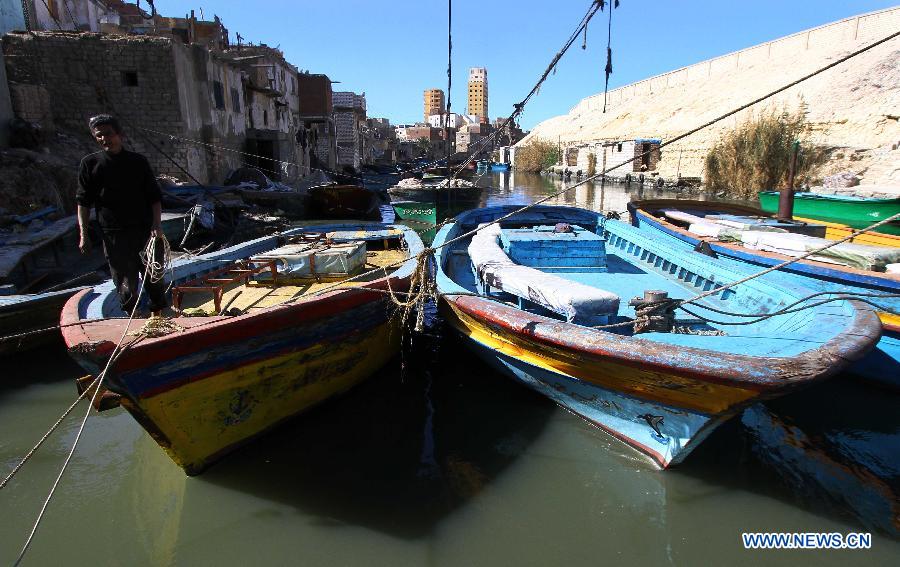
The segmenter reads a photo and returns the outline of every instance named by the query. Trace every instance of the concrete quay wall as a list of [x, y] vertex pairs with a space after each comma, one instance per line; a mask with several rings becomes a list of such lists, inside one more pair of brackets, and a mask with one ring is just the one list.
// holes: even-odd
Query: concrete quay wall
[[[639, 81], [607, 92], [605, 114], [603, 92], [583, 99], [566, 114], [542, 122], [521, 143], [527, 143], [533, 137], [561, 142], [565, 148], [590, 148], [603, 142], [641, 138], [661, 138], [663, 142], [782, 86], [900, 29], [900, 8], [892, 8], [834, 22]], [[900, 102], [900, 38], [895, 38], [761, 103], [662, 150], [657, 172], [668, 180], [678, 175], [702, 177], [704, 157], [722, 133], [764, 109], [804, 110], [813, 130], [813, 142], [833, 148], [832, 159], [820, 173], [824, 175], [847, 169], [861, 174], [865, 182], [900, 186], [900, 128], [897, 115]]]

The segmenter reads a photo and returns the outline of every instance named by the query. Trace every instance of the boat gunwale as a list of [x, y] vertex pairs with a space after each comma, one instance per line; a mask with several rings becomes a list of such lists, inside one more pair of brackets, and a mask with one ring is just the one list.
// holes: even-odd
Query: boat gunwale
[[[835, 202], [850, 205], [863, 205], [867, 204], [884, 205], [889, 205], [893, 204], [900, 205], [900, 198], [894, 197], [883, 198], [871, 197], [862, 197], [850, 195], [824, 194], [803, 191], [803, 192], [793, 192], [794, 197], [804, 200], [811, 201], [822, 201]], [[760, 191], [758, 195], [765, 195], [771, 197], [778, 197], [781, 191], [775, 190], [768, 191]]]
[[[232, 329], [263, 326], [274, 319], [284, 319], [283, 324], [288, 325], [293, 312], [314, 309], [325, 309], [319, 316], [326, 316], [331, 302], [365, 295], [357, 298], [359, 305], [383, 297], [388, 288], [399, 291], [407, 288], [416, 264], [416, 255], [425, 248], [412, 228], [394, 224], [357, 222], [325, 225], [302, 226], [282, 234], [299, 233], [313, 229], [339, 230], [343, 227], [375, 226], [401, 229], [409, 255], [402, 265], [386, 276], [349, 288], [339, 288], [288, 303], [281, 303], [237, 316], [214, 315], [203, 317], [175, 317], [170, 320], [176, 323], [190, 320], [191, 324], [182, 331], [157, 337], [144, 338], [129, 347], [132, 354], [117, 363], [117, 369], [125, 369], [123, 364], [135, 354], [181, 345], [174, 350], [194, 349], [198, 346], [189, 341], [174, 340], [194, 337], [211, 332], [215, 333], [225, 328]], [[82, 304], [94, 290], [88, 287], [68, 300], [62, 310], [60, 322], [64, 342], [69, 350], [80, 344], [89, 344], [99, 342], [88, 332], [91, 326], [112, 321], [119, 322], [118, 326], [125, 325], [129, 318], [82, 319]], [[185, 281], [203, 273], [199, 267], [203, 259], [194, 258], [185, 265], [198, 264], [198, 269], [181, 275], [178, 281]], [[103, 339], [95, 350], [95, 355], [108, 355], [114, 345]], [[236, 247], [237, 251], [274, 237], [270, 236], [244, 243]], [[136, 331], [146, 319], [135, 318], [132, 322]], [[114, 294], [116, 290], [107, 290], [106, 295]], [[169, 357], [178, 356], [172, 351], [168, 351]], [[103, 300], [101, 295], [91, 301]]]
[[[737, 210], [753, 211], [762, 216], [772, 216], [761, 209], [721, 202], [677, 200], [660, 200], [631, 201], [628, 206], [632, 224], [636, 226], [641, 216], [649, 224], [685, 242], [695, 245], [705, 241], [715, 252], [735, 257], [741, 260], [769, 267], [794, 258], [780, 253], [748, 249], [739, 245], [720, 241], [714, 238], [696, 235], [652, 213], [652, 209], [668, 206], [679, 206], [684, 207], [687, 202], [696, 207], [698, 203], [707, 203], [718, 207], [699, 206], [702, 208], [733, 208]], [[882, 272], [874, 272], [837, 264], [831, 264], [804, 258], [780, 269], [807, 277], [820, 276], [833, 281], [847, 279], [856, 284], [875, 286], [891, 291], [900, 290], [900, 275], [896, 276]], [[847, 283], [842, 280], [834, 283]]]

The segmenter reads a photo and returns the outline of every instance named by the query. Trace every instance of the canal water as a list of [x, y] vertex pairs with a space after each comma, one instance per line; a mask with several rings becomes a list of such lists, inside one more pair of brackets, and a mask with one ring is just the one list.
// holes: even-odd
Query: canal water
[[[431, 313], [434, 324], [427, 334], [414, 337], [407, 352], [355, 390], [300, 417], [223, 460], [198, 477], [187, 478], [124, 410], [93, 415], [23, 565], [446, 565], [653, 565], [744, 564], [897, 565], [900, 559], [900, 397], [841, 376], [781, 400], [754, 406], [719, 429], [680, 466], [663, 472], [608, 435], [495, 372], [472, 355]], [[0, 471], [4, 477], [75, 398], [73, 379], [83, 374], [59, 345], [5, 359], [0, 394]], [[0, 494], [0, 565], [13, 563], [74, 438], [85, 407], [81, 406]], [[871, 550], [744, 550], [741, 532], [871, 532]], [[552, 201], [606, 211], [623, 211], [629, 198], [676, 196], [656, 189], [588, 184]], [[532, 175], [492, 174], [486, 204], [527, 203], [558, 190], [561, 181]]]

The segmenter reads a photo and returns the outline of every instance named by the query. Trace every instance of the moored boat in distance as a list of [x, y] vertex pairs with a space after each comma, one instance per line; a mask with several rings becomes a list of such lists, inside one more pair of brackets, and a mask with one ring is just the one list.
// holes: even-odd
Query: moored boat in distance
[[359, 185], [332, 185], [313, 186], [308, 190], [310, 201], [310, 213], [313, 218], [326, 219], [345, 219], [376, 220], [380, 219], [379, 207], [381, 203], [381, 198], [375, 190]]
[[[864, 228], [894, 215], [900, 213], [900, 198], [872, 198], [842, 195], [823, 194], [808, 192], [795, 192], [793, 210], [796, 216], [836, 223], [844, 224], [854, 228]], [[759, 193], [761, 208], [765, 211], [773, 213], [778, 210], [780, 191], [765, 191]], [[900, 235], [900, 221], [894, 221], [875, 229], [877, 232], [894, 235]]]
[[463, 211], [481, 206], [486, 198], [485, 188], [470, 183], [464, 180], [455, 180], [453, 186], [448, 188], [445, 180], [443, 186], [439, 184], [421, 184], [405, 180], [399, 184], [388, 189], [392, 206], [398, 218], [404, 220], [436, 224]]
[[[539, 392], [645, 454], [662, 467], [678, 464], [716, 427], [755, 401], [781, 396], [836, 373], [851, 360], [861, 357], [879, 340], [880, 324], [870, 307], [851, 301], [837, 301], [744, 324], [747, 319], [719, 312], [773, 313], [799, 299], [797, 291], [755, 279], [701, 299], [686, 311], [675, 311], [674, 300], [687, 299], [744, 277], [700, 255], [692, 255], [652, 239], [638, 229], [620, 221], [607, 221], [595, 212], [569, 207], [535, 206], [494, 224], [488, 224], [518, 210], [510, 205], [467, 211], [442, 228], [435, 239], [437, 284], [444, 319], [465, 338], [476, 353], [500, 371]], [[473, 237], [465, 234], [482, 226]]]
[[[634, 224], [656, 239], [668, 240], [688, 251], [701, 247], [724, 264], [731, 264], [733, 269], [753, 272], [777, 265], [801, 254], [828, 244], [829, 240], [808, 236], [813, 226], [802, 223], [772, 225], [773, 219], [766, 213], [755, 208], [720, 202], [658, 199], [631, 202], [628, 206]], [[900, 274], [885, 272], [886, 267], [900, 261], [899, 248], [844, 243], [812, 257], [797, 261], [763, 277], [780, 285], [807, 289], [811, 293], [834, 295], [856, 293], [884, 308], [877, 311], [885, 328], [881, 340], [870, 354], [847, 368], [849, 372], [879, 384], [900, 390], [900, 316]]]
[[[378, 223], [338, 223], [297, 228], [175, 264], [172, 299], [181, 314], [165, 321], [164, 331], [128, 335], [106, 376], [105, 386], [120, 397], [120, 402], [187, 474], [197, 474], [224, 454], [282, 422], [354, 386], [387, 362], [400, 349], [399, 317], [394, 317], [389, 292], [407, 290], [422, 244], [415, 232], [403, 226]], [[63, 336], [72, 356], [92, 375], [101, 371], [129, 324], [119, 308], [111, 282], [82, 292], [70, 299], [62, 312]], [[139, 331], [145, 320], [136, 320], [132, 330]]]

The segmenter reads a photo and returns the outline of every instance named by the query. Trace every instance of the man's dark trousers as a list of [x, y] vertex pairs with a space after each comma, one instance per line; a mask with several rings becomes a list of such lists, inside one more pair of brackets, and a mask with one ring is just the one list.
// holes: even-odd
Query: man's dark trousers
[[[104, 252], [109, 265], [112, 279], [118, 293], [122, 309], [126, 314], [130, 315], [136, 304], [140, 288], [139, 276], [143, 276], [146, 269], [139, 255], [144, 249], [149, 239], [149, 230], [124, 229], [115, 231], [102, 230], [103, 238]], [[161, 280], [154, 283], [147, 278], [143, 293], [149, 298], [151, 311], [158, 311], [164, 309], [167, 305], [165, 294], [165, 282]]]

